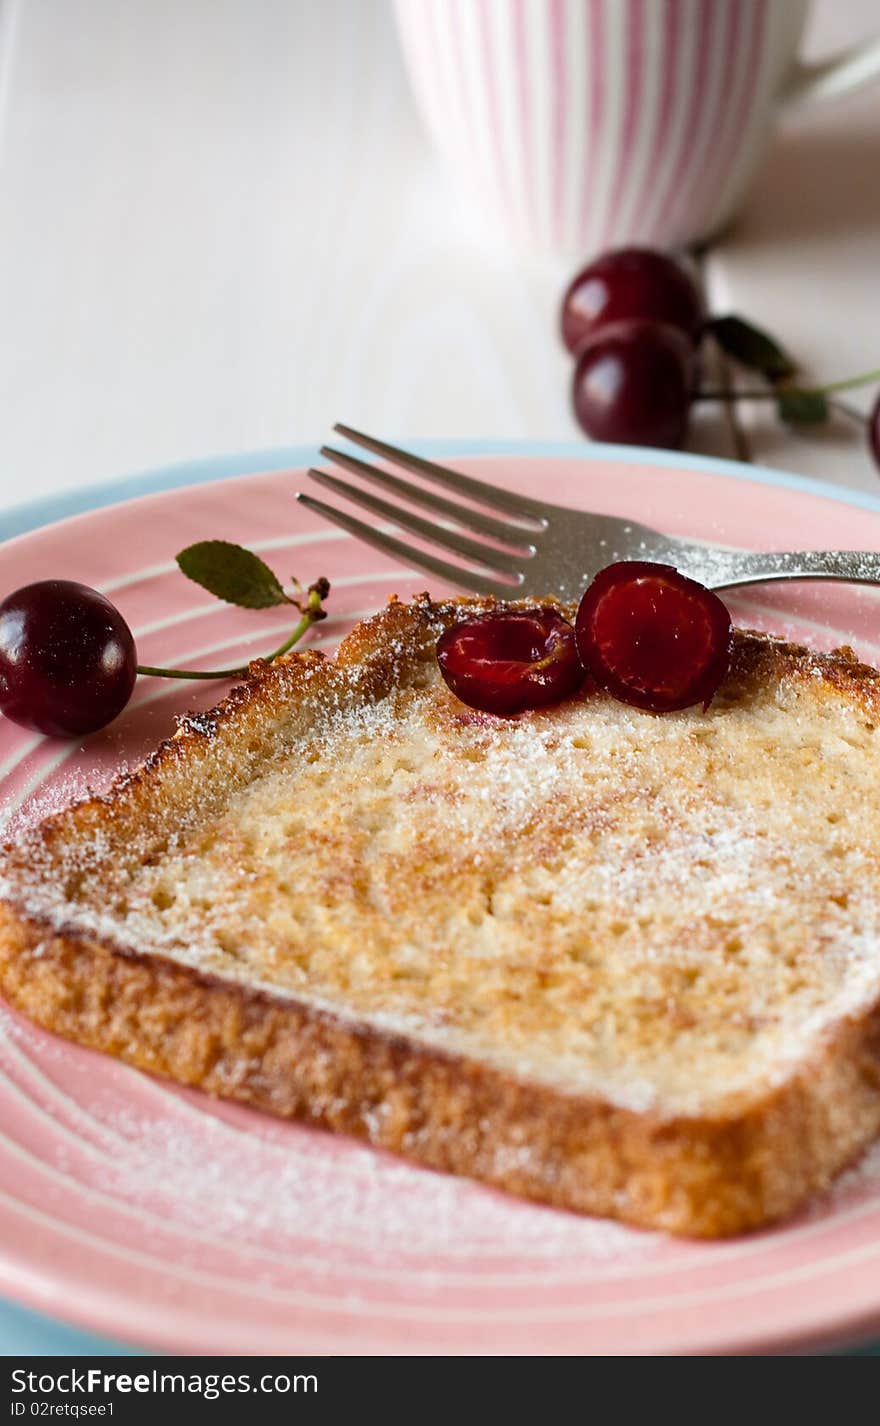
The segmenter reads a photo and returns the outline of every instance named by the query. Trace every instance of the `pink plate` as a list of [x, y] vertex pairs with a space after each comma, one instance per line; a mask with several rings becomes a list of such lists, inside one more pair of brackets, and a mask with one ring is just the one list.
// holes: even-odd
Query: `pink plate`
[[[273, 1353], [598, 1353], [760, 1350], [854, 1339], [880, 1327], [880, 1154], [871, 1155], [804, 1215], [780, 1228], [717, 1245], [677, 1241], [529, 1205], [473, 1184], [421, 1171], [360, 1145], [185, 1092], [55, 1038], [0, 1008], [0, 1290], [31, 1306], [135, 1343], [178, 1351]], [[237, 611], [210, 599], [176, 572], [172, 554], [193, 539], [225, 536], [259, 549], [282, 576], [331, 577], [333, 614], [313, 643], [331, 646], [354, 618], [373, 611], [392, 590], [406, 596], [429, 583], [323, 524], [292, 502], [297, 473], [276, 470], [166, 491], [77, 517], [10, 541], [0, 551], [4, 591], [39, 577], [69, 577], [99, 586], [117, 602], [135, 630], [142, 662], [235, 663], [281, 642], [284, 613]], [[460, 467], [512, 488], [640, 519], [676, 532], [751, 547], [880, 547], [880, 509], [842, 503], [794, 481], [747, 478], [733, 467], [692, 458], [621, 460], [599, 450], [582, 457], [461, 458]], [[211, 703], [222, 689], [141, 680], [130, 709], [107, 731], [76, 745], [42, 739], [7, 724], [0, 727], [3, 813], [10, 831], [134, 761], [171, 730], [175, 712]], [[753, 592], [735, 603], [736, 618], [827, 647], [845, 641], [876, 662], [880, 605], [874, 590], [805, 585]]]

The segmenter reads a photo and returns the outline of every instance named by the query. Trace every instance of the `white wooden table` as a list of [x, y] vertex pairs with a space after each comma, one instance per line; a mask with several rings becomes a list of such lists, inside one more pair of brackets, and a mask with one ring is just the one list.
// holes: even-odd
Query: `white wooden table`
[[[0, 0], [0, 508], [192, 456], [322, 440], [336, 418], [391, 437], [518, 437], [566, 440], [578, 434], [568, 407], [569, 365], [555, 338], [556, 307], [569, 264], [523, 260], [487, 248], [439, 170], [414, 118], [386, 0]], [[717, 306], [742, 310], [778, 333], [816, 376], [837, 377], [880, 363], [880, 90], [797, 117], [779, 135], [741, 225], [708, 256], [708, 283]], [[744, 417], [752, 459], [880, 494], [880, 478], [848, 426], [810, 439], [784, 432], [758, 411]], [[810, 37], [813, 51], [827, 50], [880, 27], [878, 0], [819, 0]], [[8, 1351], [91, 1351], [92, 1339], [0, 1305], [0, 1349]], [[729, 425], [718, 417], [701, 420], [691, 444], [712, 454], [734, 454]]]
[[[322, 439], [336, 418], [388, 435], [566, 439], [578, 434], [568, 407], [568, 365], [555, 337], [556, 304], [569, 264], [519, 259], [487, 248], [438, 168], [415, 119], [384, 0], [0, 0], [0, 507], [163, 463], [214, 453]], [[708, 259], [709, 286], [719, 305], [749, 312], [783, 336], [816, 375], [835, 377], [878, 364], [880, 350], [880, 89], [791, 119], [779, 137], [741, 225]], [[880, 493], [880, 483], [853, 429], [807, 438], [780, 431], [764, 410], [755, 414], [748, 441], [753, 459]], [[826, 50], [880, 26], [876, 0], [818, 0], [810, 47]], [[713, 453], [733, 453], [726, 421], [702, 418], [691, 444]]]

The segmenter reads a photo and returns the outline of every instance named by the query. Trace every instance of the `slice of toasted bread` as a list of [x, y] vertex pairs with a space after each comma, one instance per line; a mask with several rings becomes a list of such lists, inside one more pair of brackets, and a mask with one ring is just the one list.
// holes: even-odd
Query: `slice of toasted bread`
[[729, 1234], [778, 1218], [822, 1186], [880, 1130], [879, 676], [844, 651], [826, 657], [758, 635], [737, 634], [732, 671], [707, 712], [640, 713], [591, 690], [557, 707], [504, 720], [465, 709], [440, 680], [433, 648], [440, 630], [485, 603], [432, 604], [426, 596], [408, 606], [397, 602], [353, 631], [334, 660], [307, 653], [262, 666], [213, 713], [191, 717], [136, 773], [45, 822], [5, 854], [0, 912], [0, 985], [11, 1002], [45, 1027], [179, 1082], [368, 1139], [418, 1161], [561, 1206], [688, 1234]]

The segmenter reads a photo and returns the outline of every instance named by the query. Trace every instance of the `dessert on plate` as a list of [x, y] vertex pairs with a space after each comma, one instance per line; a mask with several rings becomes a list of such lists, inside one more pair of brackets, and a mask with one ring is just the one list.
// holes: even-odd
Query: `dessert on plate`
[[[876, 811], [880, 796], [880, 676], [846, 652], [822, 656], [766, 636], [737, 632], [714, 695], [659, 713], [613, 697], [597, 678], [571, 680], [561, 701], [491, 713], [456, 696], [457, 630], [484, 617], [517, 612], [475, 600], [435, 603], [394, 601], [351, 633], [333, 659], [306, 652], [261, 665], [212, 713], [193, 716], [136, 772], [46, 821], [5, 851], [0, 914], [0, 987], [14, 1005], [49, 1029], [186, 1085], [361, 1137], [414, 1160], [562, 1207], [687, 1234], [718, 1237], [778, 1219], [825, 1185], [880, 1130], [880, 913]], [[547, 629], [575, 614], [550, 599], [528, 609]]]

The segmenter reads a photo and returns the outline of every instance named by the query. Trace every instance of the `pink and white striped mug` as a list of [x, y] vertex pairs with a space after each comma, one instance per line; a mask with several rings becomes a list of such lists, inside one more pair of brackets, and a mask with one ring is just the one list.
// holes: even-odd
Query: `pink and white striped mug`
[[416, 99], [436, 147], [466, 184], [474, 201], [499, 218], [514, 241], [538, 250], [585, 254], [622, 241], [675, 246], [694, 242], [716, 232], [733, 216], [747, 189], [781, 106], [847, 91], [880, 75], [880, 38], [821, 64], [805, 65], [796, 58], [809, 0], [395, 0], [398, 28]]

